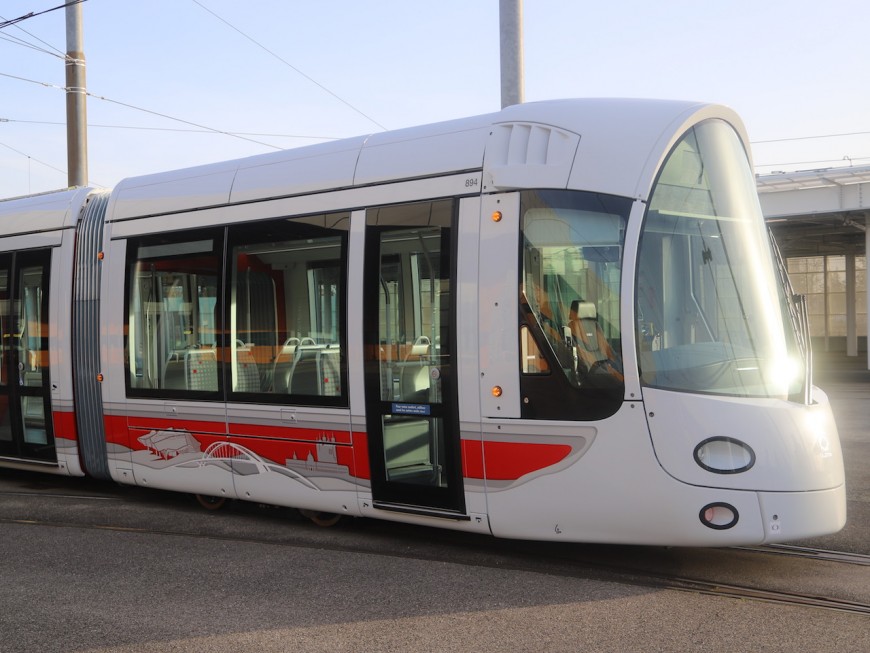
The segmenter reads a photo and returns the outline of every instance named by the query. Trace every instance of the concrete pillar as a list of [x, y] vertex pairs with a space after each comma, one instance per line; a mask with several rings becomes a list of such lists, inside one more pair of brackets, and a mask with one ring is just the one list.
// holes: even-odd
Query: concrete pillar
[[855, 253], [850, 253], [845, 256], [846, 270], [846, 355], [857, 357], [858, 353], [856, 323], [856, 274]]
[[823, 262], [823, 286], [824, 308], [824, 352], [830, 352], [830, 339], [829, 316], [830, 312], [829, 305], [829, 290], [828, 267], [828, 255], [822, 256]]
[[66, 27], [67, 55], [65, 63], [68, 166], [68, 187], [81, 187], [88, 185], [87, 117], [86, 106], [87, 97], [86, 90], [85, 56], [83, 52], [82, 17], [82, 5], [69, 3], [66, 7]]
[[499, 0], [500, 24], [501, 95], [502, 108], [524, 102], [524, 75], [522, 21], [522, 0]]

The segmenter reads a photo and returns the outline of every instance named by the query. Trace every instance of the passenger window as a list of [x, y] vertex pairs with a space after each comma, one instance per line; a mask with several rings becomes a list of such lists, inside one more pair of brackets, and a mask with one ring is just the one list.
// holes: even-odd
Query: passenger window
[[272, 221], [263, 224], [233, 227], [230, 231], [230, 303], [230, 392], [243, 395], [268, 394], [273, 401], [335, 405], [346, 403], [346, 366], [343, 351], [346, 262], [349, 212]]
[[217, 395], [219, 388], [219, 326], [220, 322], [219, 253], [222, 248], [221, 232], [206, 232], [163, 235], [131, 240], [128, 244], [127, 343], [127, 379], [130, 390], [175, 395], [189, 393]]

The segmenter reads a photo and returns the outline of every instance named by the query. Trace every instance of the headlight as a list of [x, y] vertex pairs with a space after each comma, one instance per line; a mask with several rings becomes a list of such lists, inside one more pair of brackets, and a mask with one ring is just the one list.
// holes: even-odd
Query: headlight
[[733, 474], [746, 471], [754, 465], [756, 457], [752, 447], [736, 439], [723, 436], [717, 436], [705, 440], [696, 446], [694, 453], [694, 458], [697, 464], [707, 471], [722, 474]]

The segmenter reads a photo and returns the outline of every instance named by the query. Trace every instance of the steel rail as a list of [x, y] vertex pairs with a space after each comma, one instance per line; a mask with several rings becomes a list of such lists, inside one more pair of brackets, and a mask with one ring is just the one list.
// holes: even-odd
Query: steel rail
[[830, 550], [817, 548], [783, 544], [773, 544], [775, 545], [735, 547], [735, 549], [773, 555], [810, 558], [816, 560], [865, 566], [870, 566], [870, 555], [858, 553]]
[[[596, 570], [595, 580], [708, 595], [865, 615], [870, 615], [870, 603], [825, 596], [773, 590], [658, 573], [634, 567], [595, 561], [592, 556], [582, 558], [554, 555], [543, 563], [523, 546], [520, 550], [494, 551], [495, 556], [487, 560], [477, 559], [464, 561], [456, 556], [454, 551], [444, 559], [453, 563], [471, 567], [486, 567], [585, 578], [590, 578], [589, 570]], [[109, 531], [135, 534], [183, 537], [300, 548], [313, 548], [343, 552], [425, 560], [433, 560], [431, 552], [415, 552], [413, 548], [403, 547], [400, 551], [372, 550], [354, 544], [353, 539], [348, 538], [346, 543], [310, 543], [247, 536], [123, 526], [107, 524], [89, 524], [33, 519], [0, 518], [2, 524]], [[746, 551], [768, 554], [770, 547], [745, 547]], [[462, 546], [470, 550], [485, 548], [482, 543], [475, 546], [466, 542]], [[498, 553], [508, 557], [497, 559]], [[579, 569], [577, 565], [583, 565], [586, 569]]]

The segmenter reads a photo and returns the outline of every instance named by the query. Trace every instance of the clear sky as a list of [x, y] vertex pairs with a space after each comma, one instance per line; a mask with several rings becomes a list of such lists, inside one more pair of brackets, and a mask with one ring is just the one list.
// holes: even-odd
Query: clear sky
[[[93, 185], [112, 186], [125, 177], [251, 155], [339, 138], [496, 111], [500, 108], [498, 0], [104, 0], [88, 0], [83, 4], [88, 103], [90, 180]], [[865, 0], [611, 0], [607, 3], [575, 0], [524, 0], [525, 100], [570, 97], [651, 97], [710, 101], [729, 105], [742, 116], [750, 135], [757, 173], [870, 163], [870, 105], [866, 45], [870, 31], [870, 4]], [[0, 198], [66, 187], [65, 96], [64, 87], [65, 12], [61, 9], [0, 29]], [[61, 5], [64, 0], [0, 0], [0, 22]], [[244, 139], [211, 132], [157, 114], [217, 130], [245, 135]]]

